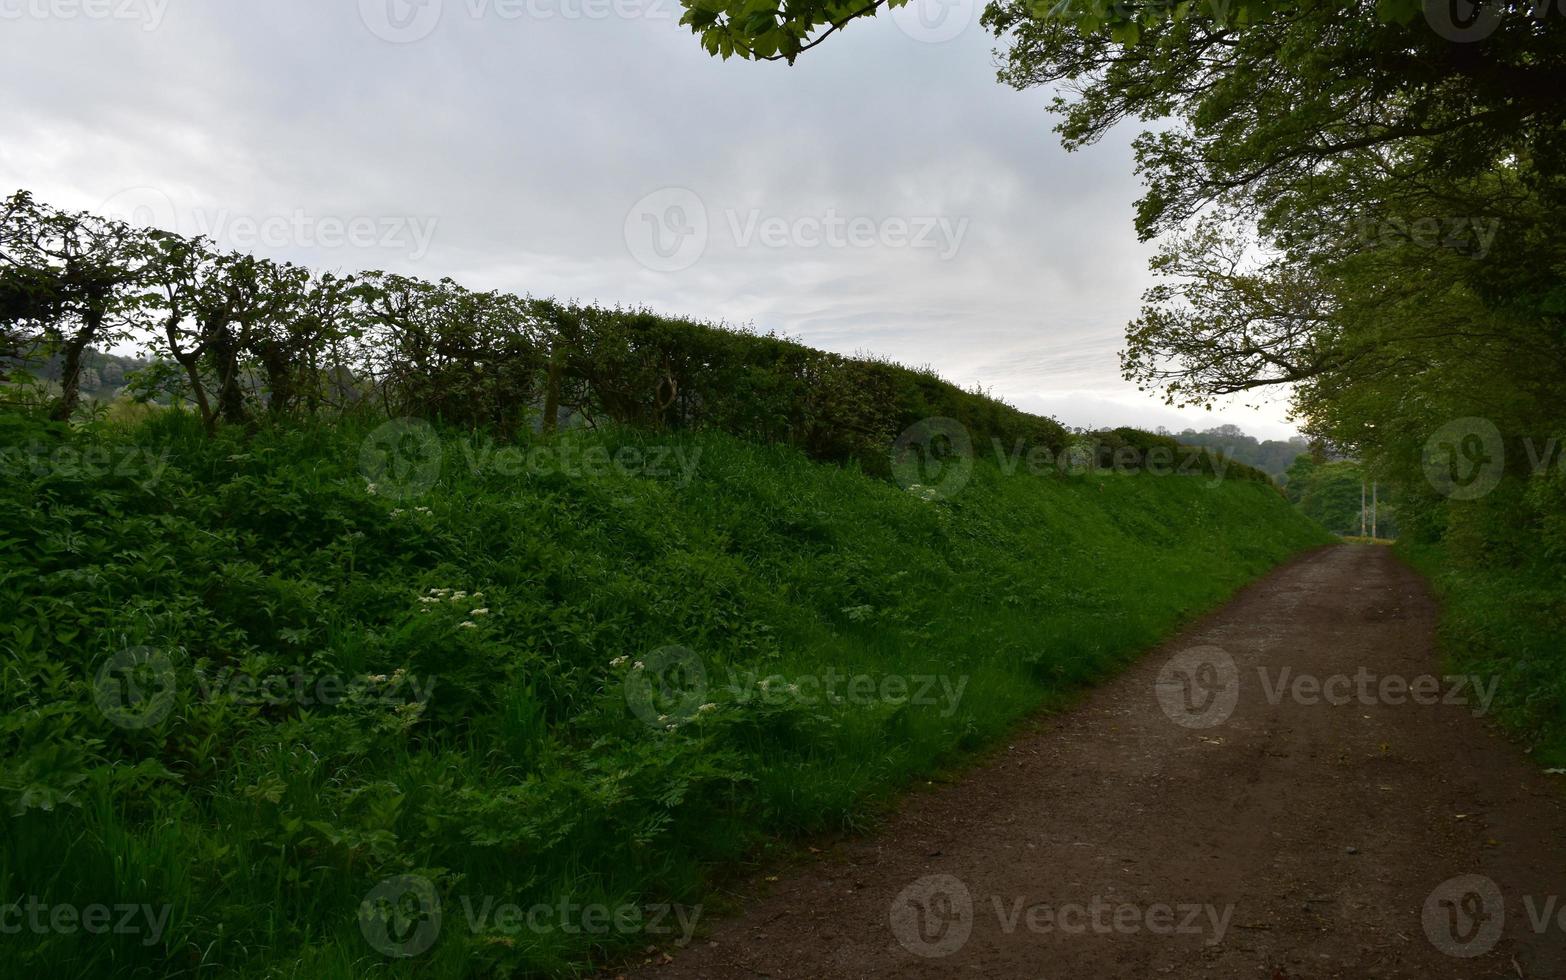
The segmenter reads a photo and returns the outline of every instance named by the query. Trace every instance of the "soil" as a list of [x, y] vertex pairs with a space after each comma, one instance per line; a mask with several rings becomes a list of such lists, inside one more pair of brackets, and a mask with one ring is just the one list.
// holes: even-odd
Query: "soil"
[[833, 844], [818, 857], [744, 885], [737, 914], [713, 922], [687, 947], [649, 956], [628, 975], [652, 978], [1081, 978], [1256, 978], [1282, 980], [1329, 978], [1566, 978], [1566, 778], [1546, 773], [1490, 728], [1482, 704], [1490, 678], [1460, 683], [1444, 677], [1433, 636], [1438, 610], [1423, 581], [1382, 546], [1343, 545], [1312, 552], [1268, 575], [1069, 709], [1027, 724], [994, 755], [954, 780], [914, 791], [872, 836]]

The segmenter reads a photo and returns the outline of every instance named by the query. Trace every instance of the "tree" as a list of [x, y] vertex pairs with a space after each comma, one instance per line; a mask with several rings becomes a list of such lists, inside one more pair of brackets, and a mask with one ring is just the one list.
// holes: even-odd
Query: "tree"
[[548, 356], [544, 322], [536, 302], [506, 293], [469, 291], [448, 278], [435, 283], [375, 271], [360, 277], [356, 290], [364, 326], [361, 346], [364, 362], [384, 393], [397, 392], [403, 410], [472, 426], [487, 426], [503, 432], [517, 427], [530, 404]]
[[802, 53], [818, 45], [856, 19], [872, 15], [884, 5], [892, 9], [905, 5], [909, 0], [797, 0], [783, 7], [740, 0], [681, 0], [687, 10], [680, 21], [697, 34], [708, 53], [726, 58], [733, 56], [761, 60], [784, 60], [791, 64]]
[[100, 218], [87, 213], [67, 213], [37, 204], [25, 191], [12, 196], [0, 210], [0, 304], [7, 326], [7, 347], [21, 347], [22, 331], [34, 331], [45, 354], [60, 359], [60, 392], [50, 413], [55, 420], [69, 420], [79, 403], [82, 360], [90, 345], [111, 343], [123, 335], [126, 317], [134, 306], [141, 272], [138, 232], [122, 222]]
[[198, 311], [204, 307], [199, 298], [207, 289], [206, 282], [214, 273], [216, 252], [210, 240], [203, 237], [188, 239], [171, 233], [153, 232], [145, 241], [147, 260], [146, 291], [142, 294], [139, 313], [153, 320], [154, 336], [161, 340], [161, 348], [154, 344], [154, 353], [167, 355], [184, 370], [190, 399], [195, 403], [209, 435], [216, 427], [216, 417], [207, 394], [207, 384], [203, 376], [203, 359], [207, 351], [209, 339], [204, 323], [198, 319]]
[[[1170, 391], [1191, 399], [1306, 380], [1359, 356], [1362, 347], [1319, 332], [1329, 288], [1310, 260], [1356, 252], [1399, 220], [1433, 220], [1447, 229], [1442, 246], [1472, 253], [1475, 216], [1511, 216], [1528, 199], [1543, 235], [1512, 229], [1534, 260], [1507, 274], [1511, 293], [1559, 295], [1552, 261], [1562, 256], [1560, 221], [1566, 214], [1566, 98], [1566, 32], [1549, 7], [1482, 1], [1467, 26], [1452, 19], [1447, 3], [1415, 0], [1227, 0], [1163, 2], [996, 0], [983, 20], [1008, 45], [1000, 78], [1017, 88], [1052, 87], [1066, 147], [1087, 145], [1125, 119], [1175, 120], [1136, 139], [1138, 166], [1149, 187], [1137, 210], [1141, 236], [1178, 235], [1159, 261], [1175, 276], [1209, 267], [1225, 271], [1198, 284], [1215, 299], [1246, 298], [1250, 330], [1233, 339], [1192, 318], [1175, 288], [1150, 295], [1149, 314], [1133, 326], [1128, 373], [1155, 387], [1184, 380]], [[873, 14], [881, 4], [792, 3], [780, 11], [732, 0], [687, 0], [687, 22], [717, 54], [791, 57], [820, 42], [850, 19]], [[1243, 217], [1254, 234], [1234, 241], [1216, 239], [1211, 224], [1192, 232], [1188, 223], [1216, 210]], [[1281, 254], [1252, 268], [1234, 261], [1258, 241]], [[1172, 374], [1157, 362], [1176, 361]]]
[[297, 267], [285, 266], [277, 272], [281, 285], [293, 299], [287, 316], [271, 316], [267, 333], [260, 339], [260, 356], [267, 381], [268, 409], [274, 416], [283, 414], [301, 401], [312, 414], [327, 400], [326, 384], [351, 376], [343, 344], [359, 336], [360, 324], [355, 315], [356, 278], [328, 273], [317, 277]]
[[153, 321], [159, 354], [166, 354], [183, 369], [189, 394], [210, 433], [219, 420], [240, 425], [252, 418], [247, 402], [263, 386], [273, 411], [280, 414], [292, 401], [300, 381], [299, 364], [312, 344], [319, 320], [309, 316], [311, 275], [305, 269], [236, 253], [223, 253], [207, 238], [188, 239], [168, 232], [150, 232], [143, 241], [144, 286], [139, 305], [143, 321]]
[[[1287, 496], [1306, 514], [1334, 533], [1347, 536], [1359, 535], [1362, 521], [1362, 507], [1367, 482], [1376, 479], [1356, 460], [1318, 462], [1303, 454], [1288, 468]], [[1377, 492], [1374, 521], [1378, 535], [1384, 538], [1397, 537], [1395, 510], [1385, 487]], [[1363, 520], [1368, 529], [1372, 519], [1367, 511]]]

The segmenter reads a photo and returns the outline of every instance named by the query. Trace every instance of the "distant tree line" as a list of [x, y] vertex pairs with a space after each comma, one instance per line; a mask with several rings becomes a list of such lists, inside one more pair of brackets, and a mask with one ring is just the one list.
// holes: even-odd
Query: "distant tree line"
[[[79, 394], [81, 398], [104, 402], [112, 401], [124, 394], [131, 394], [130, 384], [137, 374], [149, 367], [149, 362], [143, 358], [119, 355], [89, 347], [80, 358]], [[58, 387], [61, 379], [61, 359], [57, 356], [25, 363], [21, 361], [0, 362], [0, 370], [25, 368], [36, 379]]]
[[1379, 538], [1397, 538], [1398, 530], [1392, 487], [1381, 482], [1359, 459], [1348, 458], [1327, 445], [1298, 435], [1286, 440], [1258, 440], [1234, 424], [1226, 424], [1200, 431], [1189, 428], [1174, 434], [1162, 426], [1156, 432], [1176, 438], [1183, 445], [1208, 447], [1238, 461], [1258, 468], [1283, 485], [1286, 495], [1301, 511], [1334, 533], [1351, 537], [1374, 530]]
[[1208, 447], [1222, 452], [1232, 459], [1258, 468], [1276, 480], [1284, 480], [1291, 465], [1298, 457], [1310, 450], [1309, 440], [1302, 436], [1294, 436], [1287, 440], [1260, 440], [1247, 434], [1238, 425], [1226, 424], [1200, 431], [1188, 428], [1175, 434], [1162, 426], [1156, 431], [1160, 434], [1172, 436], [1184, 445]]

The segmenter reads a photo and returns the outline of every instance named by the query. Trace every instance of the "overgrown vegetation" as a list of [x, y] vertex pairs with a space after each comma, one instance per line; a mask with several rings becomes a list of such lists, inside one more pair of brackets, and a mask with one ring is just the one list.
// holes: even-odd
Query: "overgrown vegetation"
[[[946, 500], [730, 435], [623, 429], [520, 435], [516, 454], [465, 428], [441, 427], [434, 482], [372, 488], [359, 466], [381, 429], [374, 420], [205, 429], [197, 414], [167, 409], [140, 423], [67, 425], [6, 417], [1, 533], [5, 795], [0, 891], [58, 903], [113, 899], [170, 909], [160, 936], [19, 935], [6, 943], [10, 969], [46, 976], [480, 976], [561, 972], [675, 936], [579, 931], [574, 912], [551, 913], [543, 930], [469, 924], [486, 902], [641, 908], [652, 902], [702, 903], [711, 870], [745, 856], [764, 837], [857, 827], [884, 795], [990, 741], [1025, 713], [1090, 681], [1321, 534], [1263, 481], [1117, 474], [1009, 475], [982, 457], [962, 490]], [[379, 882], [404, 873], [432, 881], [445, 919], [434, 947], [411, 962], [385, 958], [361, 933], [360, 903]], [[650, 718], [632, 675], [662, 666], [669, 645], [689, 649], [707, 674], [697, 703], [681, 701]], [[322, 678], [342, 679], [347, 693], [320, 698]], [[841, 704], [813, 694], [834, 674]]]

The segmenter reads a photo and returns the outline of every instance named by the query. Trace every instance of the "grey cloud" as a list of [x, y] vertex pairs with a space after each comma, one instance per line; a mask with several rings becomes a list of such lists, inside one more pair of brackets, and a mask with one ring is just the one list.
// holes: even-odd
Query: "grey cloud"
[[[0, 104], [0, 187], [28, 187], [53, 204], [88, 208], [137, 188], [169, 201], [183, 230], [214, 217], [399, 218], [436, 221], [427, 255], [393, 247], [323, 247], [317, 236], [257, 244], [253, 250], [329, 269], [383, 268], [542, 295], [647, 305], [668, 312], [781, 331], [841, 352], [869, 349], [1060, 415], [1067, 423], [1160, 424], [1170, 413], [1120, 379], [1115, 353], [1147, 283], [1146, 254], [1130, 227], [1136, 182], [1126, 131], [1075, 155], [1058, 148], [1043, 92], [1014, 93], [995, 82], [990, 39], [975, 23], [949, 43], [918, 43], [885, 16], [854, 26], [792, 67], [709, 59], [670, 9], [669, 18], [568, 16], [563, 10], [598, 0], [530, 0], [549, 16], [469, 16], [471, 0], [445, 0], [441, 21], [422, 41], [390, 44], [364, 24], [359, 3], [279, 0], [260, 6], [173, 0], [154, 31], [129, 23], [25, 19], [6, 23], [0, 81], [13, 96]], [[877, 219], [930, 216], [968, 223], [953, 257], [915, 248], [740, 247], [728, 230], [727, 214], [752, 212], [794, 223], [829, 213]], [[671, 273], [643, 267], [625, 241], [627, 213], [642, 196], [667, 186], [693, 190], [708, 212], [708, 244], [699, 262]], [[1257, 413], [1239, 409], [1200, 418], [1285, 428], [1280, 406]]]

